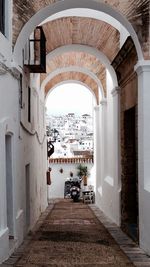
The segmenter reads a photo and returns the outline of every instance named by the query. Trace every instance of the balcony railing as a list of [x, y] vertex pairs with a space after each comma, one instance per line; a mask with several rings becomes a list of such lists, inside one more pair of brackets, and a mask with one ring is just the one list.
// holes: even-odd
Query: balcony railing
[[37, 26], [34, 32], [34, 38], [29, 39], [29, 42], [26, 44], [24, 52], [24, 66], [28, 68], [30, 73], [45, 73], [46, 71], [46, 40], [44, 32], [41, 26]]

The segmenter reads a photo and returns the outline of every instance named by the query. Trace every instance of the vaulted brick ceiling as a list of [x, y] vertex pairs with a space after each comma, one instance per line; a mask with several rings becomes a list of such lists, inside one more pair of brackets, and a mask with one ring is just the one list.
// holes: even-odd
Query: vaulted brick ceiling
[[[102, 52], [112, 61], [118, 52], [119, 50], [119, 32], [110, 25], [102, 21], [91, 18], [75, 17], [65, 17], [56, 20], [47, 22], [43, 26], [47, 41], [47, 54], [57, 48], [65, 45], [78, 44], [87, 45], [96, 48]], [[149, 0], [125, 0], [127, 1], [119, 0], [97, 0], [97, 2], [101, 1], [109, 5], [124, 15], [132, 24], [138, 36], [141, 43], [145, 58], [149, 58], [149, 29], [147, 28], [149, 20]], [[93, 57], [82, 54], [75, 53], [71, 53], [67, 55], [63, 55], [54, 59], [47, 63], [47, 69], [48, 73], [60, 66], [66, 67], [74, 65], [88, 68], [100, 78], [105, 89], [105, 71], [102, 65]], [[13, 8], [14, 13], [13, 20], [13, 43], [15, 44], [18, 35], [24, 24], [37, 12], [42, 8], [59, 1], [57, 0], [15, 0]], [[70, 79], [70, 75], [74, 77], [78, 80], [84, 82], [88, 80], [88, 86], [91, 81], [91, 87], [95, 88], [96, 85], [92, 86], [93, 82], [95, 83], [92, 79], [84, 74], [71, 72], [73, 73], [59, 74], [49, 82], [46, 87], [46, 91], [54, 86], [54, 81], [57, 83], [62, 80], [62, 76], [65, 80]], [[82, 55], [84, 59], [84, 64], [81, 59]], [[43, 80], [44, 76], [40, 79]]]
[[[102, 2], [107, 4], [127, 18], [132, 24], [138, 36], [145, 54], [145, 57], [148, 58], [149, 56], [149, 46], [150, 42], [149, 37], [149, 23], [150, 15], [149, 4], [149, 0], [97, 0], [97, 2]], [[41, 9], [51, 4], [62, 1], [64, 0], [16, 0], [14, 1], [13, 2], [13, 43], [14, 45], [16, 41], [19, 34], [19, 33], [27, 21], [36, 13]]]
[[[62, 73], [57, 75], [52, 79], [48, 82], [45, 88], [45, 94], [46, 94], [53, 88], [58, 84], [65, 81], [79, 81], [83, 83], [91, 89], [95, 95], [97, 103], [97, 104], [99, 103], [99, 99], [98, 88], [97, 84], [92, 78], [85, 74], [76, 72], [65, 72], [67, 73]], [[71, 88], [70, 89], [71, 91]]]
[[99, 20], [89, 18], [73, 17], [66, 17], [68, 18], [63, 18], [51, 21], [43, 25], [43, 29], [45, 33], [47, 41], [47, 53], [48, 53], [59, 47], [64, 45], [77, 44], [87, 45], [96, 48], [102, 52], [108, 57], [111, 62], [119, 50], [119, 44], [120, 46], [119, 39], [120, 35], [118, 31], [113, 27], [109, 24]]
[[[47, 62], [47, 74], [42, 74], [41, 77], [41, 82], [47, 77], [49, 73], [51, 73], [59, 68], [59, 69], [72, 66], [75, 66], [86, 69], [90, 71], [95, 74], [96, 77], [101, 80], [102, 85], [104, 89], [104, 91], [106, 91], [105, 72], [105, 68], [101, 63], [95, 56], [88, 54], [84, 52], [67, 52], [55, 57]], [[80, 76], [81, 78], [81, 73]]]
[[[87, 45], [95, 48], [107, 55], [110, 61], [111, 62], [119, 51], [119, 39], [120, 35], [118, 31], [109, 24], [99, 20], [87, 18], [75, 17], [64, 18], [55, 20], [44, 24], [43, 29], [45, 33], [47, 41], [47, 54], [57, 48], [65, 45], [78, 44]], [[47, 63], [47, 74], [58, 68], [64, 67], [75, 66], [83, 67], [88, 69], [96, 75], [103, 85], [105, 90], [105, 69], [101, 62], [93, 56], [86, 53], [76, 52], [69, 52], [54, 58]], [[47, 76], [42, 74], [41, 81]]]
[[47, 73], [51, 72], [58, 68], [66, 67], [71, 66], [75, 66], [84, 67], [92, 71], [98, 76], [101, 71], [102, 67], [103, 69], [104, 67], [101, 63], [96, 57], [85, 52], [66, 52], [56, 56], [47, 62]]

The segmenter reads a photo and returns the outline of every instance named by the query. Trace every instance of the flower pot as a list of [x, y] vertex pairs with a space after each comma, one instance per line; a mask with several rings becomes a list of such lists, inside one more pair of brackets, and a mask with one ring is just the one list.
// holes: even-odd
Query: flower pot
[[83, 176], [83, 183], [85, 187], [87, 184], [87, 176]]

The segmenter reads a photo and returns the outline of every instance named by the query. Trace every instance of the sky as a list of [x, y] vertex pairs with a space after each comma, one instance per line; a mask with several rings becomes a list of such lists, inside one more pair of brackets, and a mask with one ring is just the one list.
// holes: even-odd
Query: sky
[[68, 83], [70, 84], [64, 84], [60, 85], [52, 90], [50, 94], [49, 94], [46, 102], [46, 106], [47, 114], [50, 115], [59, 115], [64, 114], [62, 115], [72, 112], [77, 114], [80, 115], [87, 113], [92, 115], [93, 105], [93, 97], [92, 93], [84, 86], [79, 84], [72, 83]]

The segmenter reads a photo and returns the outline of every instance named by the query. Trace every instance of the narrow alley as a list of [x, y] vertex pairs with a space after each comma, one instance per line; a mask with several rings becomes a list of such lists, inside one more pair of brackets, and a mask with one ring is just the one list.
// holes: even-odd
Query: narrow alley
[[[5, 267], [12, 266], [22, 267], [48, 266], [59, 267], [86, 266], [90, 267], [95, 266], [115, 267], [134, 266], [150, 266], [150, 260], [131, 240], [122, 233], [120, 229], [116, 227], [114, 223], [109, 223], [103, 216], [99, 209], [94, 205], [87, 205], [80, 202], [74, 203], [69, 199], [67, 200], [58, 200], [51, 203], [36, 225], [32, 232], [27, 237], [22, 246], [1, 266]], [[118, 244], [106, 228], [110, 229], [116, 238], [121, 241], [122, 247], [124, 251], [120, 249]], [[124, 252], [130, 254], [127, 256]], [[129, 259], [129, 255], [131, 255], [131, 259]]]

